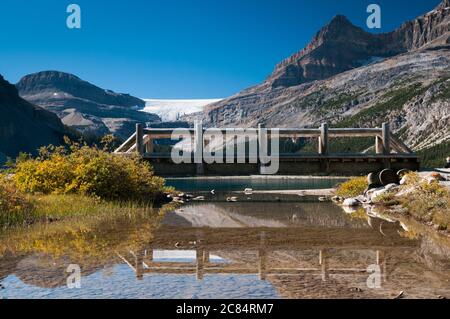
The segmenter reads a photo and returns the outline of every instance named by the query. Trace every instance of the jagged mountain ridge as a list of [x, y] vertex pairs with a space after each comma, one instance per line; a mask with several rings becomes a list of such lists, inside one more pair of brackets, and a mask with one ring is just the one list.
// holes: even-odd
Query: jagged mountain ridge
[[275, 88], [280, 87], [289, 87], [316, 80], [325, 79], [348, 70], [361, 66], [374, 58], [383, 58], [390, 57], [416, 49], [432, 43], [439, 44], [448, 43], [449, 37], [447, 33], [450, 29], [450, 10], [447, 10], [449, 0], [445, 0], [435, 10], [416, 19], [405, 23], [395, 31], [382, 34], [372, 34], [354, 25], [344, 16], [338, 15], [320, 31], [316, 35], [307, 47], [278, 64], [265, 83]]
[[146, 105], [144, 101], [132, 96], [102, 89], [71, 74], [55, 71], [45, 71], [24, 76], [16, 85], [21, 96], [25, 99], [48, 110], [57, 114], [64, 124], [86, 134], [102, 135], [111, 133], [121, 138], [128, 138], [135, 129], [135, 123], [160, 123], [160, 118], [156, 115], [139, 111]]
[[14, 158], [20, 152], [35, 153], [39, 147], [51, 144], [57, 145], [63, 143], [63, 137], [66, 132], [65, 127], [56, 115], [39, 107], [35, 106], [19, 97], [17, 89], [0, 75], [0, 112], [2, 115], [0, 118], [0, 162], [4, 161], [6, 156]]
[[[384, 121], [391, 121], [394, 132], [401, 133], [403, 138], [416, 149], [420, 150], [450, 139], [449, 126], [449, 83], [446, 79], [450, 78], [449, 62], [450, 14], [449, 0], [445, 0], [433, 11], [403, 25], [393, 32], [375, 37], [388, 39], [393, 45], [381, 45], [375, 49], [387, 47], [397, 53], [378, 61], [344, 71], [335, 69], [324, 75], [325, 79], [309, 81], [296, 85], [288, 83], [281, 85], [284, 80], [282, 69], [311, 58], [311, 54], [324, 49], [327, 45], [314, 40], [310, 46], [278, 65], [272, 75], [262, 84], [243, 91], [218, 103], [208, 106], [203, 114], [191, 115], [190, 120], [201, 117], [208, 126], [229, 126], [254, 127], [261, 121], [270, 126], [285, 127], [316, 127], [323, 121], [335, 126], [356, 126], [367, 127], [378, 125]], [[362, 29], [352, 26], [346, 18], [338, 16], [318, 34], [327, 33], [333, 23], [346, 24], [345, 29], [354, 31], [357, 39], [365, 39], [367, 35]], [[341, 53], [331, 52], [331, 55], [345, 55], [345, 46]], [[357, 60], [349, 59], [351, 63], [359, 64], [360, 55]], [[362, 43], [353, 39], [348, 39], [349, 43]], [[326, 39], [323, 35], [315, 38]], [[339, 74], [331, 75], [335, 70]]]

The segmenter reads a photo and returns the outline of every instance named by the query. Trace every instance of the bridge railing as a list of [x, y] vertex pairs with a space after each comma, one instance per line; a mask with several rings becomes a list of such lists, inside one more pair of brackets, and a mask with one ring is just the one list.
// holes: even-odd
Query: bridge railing
[[[318, 138], [318, 143], [317, 154], [323, 156], [330, 156], [338, 154], [330, 154], [329, 147], [331, 138], [374, 138], [375, 151], [376, 155], [388, 157], [394, 155], [398, 157], [415, 155], [413, 151], [399, 139], [391, 133], [389, 123], [383, 123], [381, 128], [329, 128], [328, 124], [324, 123], [318, 129], [310, 128], [283, 128], [277, 129], [279, 138], [290, 138], [294, 139], [305, 138]], [[146, 128], [141, 124], [137, 124], [135, 133], [120, 146], [115, 152], [117, 154], [123, 154], [138, 153], [142, 155], [150, 155], [154, 154], [154, 141], [162, 139], [171, 139], [175, 128]], [[202, 149], [207, 141], [206, 131], [201, 124], [197, 124], [192, 128], [183, 129], [191, 134], [193, 139], [198, 141], [202, 139], [203, 143], [197, 143]], [[247, 133], [252, 133], [257, 137], [263, 129], [267, 130], [270, 139], [270, 130], [260, 125], [258, 128], [245, 129]], [[215, 129], [225, 134], [229, 134], [242, 132], [242, 128], [226, 128], [222, 129]], [[362, 152], [360, 156], [366, 156]]]

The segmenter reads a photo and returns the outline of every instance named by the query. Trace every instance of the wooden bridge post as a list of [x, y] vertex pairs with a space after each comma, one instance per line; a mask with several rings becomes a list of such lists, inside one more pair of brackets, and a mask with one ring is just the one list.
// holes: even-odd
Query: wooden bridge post
[[328, 131], [328, 124], [324, 123], [323, 123], [320, 128], [320, 132], [321, 132], [319, 140], [319, 154], [322, 155], [327, 155], [328, 153], [329, 136]]
[[390, 128], [389, 123], [383, 123], [382, 126], [382, 133], [383, 149], [383, 153], [386, 155], [390, 155], [391, 153], [390, 138], [391, 140], [390, 132]]
[[266, 237], [266, 233], [261, 231], [260, 236], [260, 246], [258, 252], [258, 257], [259, 261], [258, 266], [259, 279], [264, 281], [266, 280], [267, 272], [267, 258]]
[[203, 280], [204, 276], [204, 250], [201, 248], [197, 248], [196, 253], [196, 276], [197, 280]]
[[266, 163], [262, 163], [261, 158], [262, 160], [263, 156], [267, 156], [268, 154], [268, 139], [267, 135], [265, 136], [264, 137], [263, 131], [265, 128], [265, 124], [259, 122], [258, 127], [258, 135], [257, 139], [258, 145], [258, 149], [259, 169], [259, 173], [264, 176], [264, 167]]
[[203, 175], [204, 173], [203, 156], [204, 149], [203, 151], [204, 142], [203, 131], [203, 126], [201, 122], [197, 122], [194, 126], [195, 135], [194, 136], [194, 162], [196, 165], [196, 171], [197, 175]]
[[[145, 153], [149, 154], [153, 154], [154, 152], [154, 141], [151, 136], [152, 135], [148, 135], [148, 140], [144, 147], [145, 151]], [[147, 127], [147, 129], [150, 129], [150, 127]]]
[[143, 280], [144, 273], [144, 269], [143, 265], [144, 261], [144, 251], [140, 250], [136, 252], [135, 259], [135, 264], [136, 276], [138, 280]]
[[[329, 148], [328, 150], [329, 140], [329, 129], [328, 124], [324, 123], [323, 123], [320, 128], [320, 135], [319, 140], [318, 153], [323, 156], [325, 156], [329, 154]], [[321, 159], [320, 160], [320, 170], [325, 173], [329, 173], [329, 160], [324, 158], [323, 158]]]
[[136, 152], [141, 155], [144, 153], [143, 138], [143, 126], [141, 123], [137, 123], [136, 126]]
[[[391, 142], [390, 144], [391, 136], [389, 123], [383, 123], [382, 126], [382, 136], [383, 150], [383, 154], [386, 155], [390, 155], [391, 153]], [[384, 167], [387, 168], [391, 168], [391, 160], [390, 158], [386, 158], [385, 160], [384, 158]]]
[[383, 140], [381, 136], [376, 136], [375, 139], [375, 148], [376, 154], [380, 155], [384, 153]]

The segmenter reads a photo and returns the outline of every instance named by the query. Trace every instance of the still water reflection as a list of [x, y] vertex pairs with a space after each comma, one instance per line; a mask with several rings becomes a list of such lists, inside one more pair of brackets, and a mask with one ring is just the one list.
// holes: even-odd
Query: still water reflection
[[[360, 212], [348, 215], [335, 205], [316, 201], [298, 202], [208, 202], [191, 204], [166, 212], [119, 216], [90, 219], [79, 223], [55, 224], [4, 234], [0, 240], [0, 297], [5, 298], [375, 298], [391, 298], [403, 290], [408, 298], [450, 296], [450, 270], [448, 241], [419, 235], [402, 223], [370, 217]], [[66, 271], [70, 264], [80, 265], [82, 274], [80, 289], [68, 289], [67, 280], [71, 274]], [[369, 276], [368, 267], [379, 270], [379, 287], [373, 289], [367, 285]]]

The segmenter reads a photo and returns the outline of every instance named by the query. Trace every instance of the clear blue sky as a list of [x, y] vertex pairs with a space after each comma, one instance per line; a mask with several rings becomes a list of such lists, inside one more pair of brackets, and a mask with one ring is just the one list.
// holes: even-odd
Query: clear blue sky
[[[371, 3], [381, 4], [384, 31], [390, 31], [406, 21], [434, 8], [441, 0], [229, 0], [9, 0], [2, 0], [0, 4], [0, 73], [9, 81], [15, 83], [25, 74], [45, 70], [58, 70], [73, 73], [101, 87], [131, 94], [144, 98], [208, 98], [225, 97], [263, 81], [271, 72], [275, 64], [305, 46], [316, 32], [336, 14], [344, 14], [356, 25], [365, 26], [367, 5]], [[82, 30], [71, 30], [66, 27], [66, 7], [71, 3], [80, 4], [82, 11]]]

